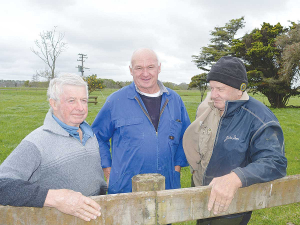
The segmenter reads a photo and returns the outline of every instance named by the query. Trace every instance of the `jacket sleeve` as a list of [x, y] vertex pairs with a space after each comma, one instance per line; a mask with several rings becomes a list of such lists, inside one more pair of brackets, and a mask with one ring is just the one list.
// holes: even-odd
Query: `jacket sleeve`
[[242, 182], [243, 187], [249, 186], [253, 184], [258, 183], [266, 182], [286, 176], [287, 159], [284, 155], [284, 139], [282, 130], [280, 126], [277, 122], [269, 122], [272, 124], [265, 124], [264, 127], [259, 129], [252, 137], [250, 144], [249, 164], [243, 168], [239, 167], [233, 170], [238, 176]]
[[49, 189], [40, 186], [34, 181], [29, 181], [35, 172], [35, 177], [39, 177], [39, 172], [38, 168], [40, 163], [41, 156], [35, 145], [30, 142], [23, 140], [17, 147], [5, 160], [0, 166], [0, 204], [3, 205], [19, 206], [36, 207], [43, 207], [47, 194]]
[[190, 124], [190, 120], [186, 109], [181, 99], [180, 98], [181, 114], [182, 129], [181, 131], [179, 145], [175, 155], [175, 165], [182, 166], [180, 167], [185, 167], [189, 165], [186, 158], [183, 148], [183, 144], [182, 141], [184, 133], [187, 128]]
[[113, 122], [111, 118], [111, 111], [110, 107], [111, 103], [108, 99], [104, 105], [99, 112], [94, 121], [92, 125], [93, 132], [94, 132], [96, 136], [98, 141], [101, 160], [101, 164], [102, 168], [104, 168], [111, 167], [112, 161], [110, 150], [110, 140], [113, 134], [114, 130]]

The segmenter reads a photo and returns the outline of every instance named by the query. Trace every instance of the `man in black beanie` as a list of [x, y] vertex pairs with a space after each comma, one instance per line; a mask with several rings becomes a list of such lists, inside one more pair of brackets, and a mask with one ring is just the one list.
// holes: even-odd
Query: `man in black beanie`
[[[264, 105], [247, 94], [246, 89], [248, 82], [246, 69], [242, 61], [237, 58], [229, 56], [224, 56], [213, 66], [207, 76], [211, 91], [207, 93], [207, 97], [199, 106], [197, 110], [196, 120], [187, 128], [183, 138], [183, 145], [185, 153], [191, 167], [192, 175], [192, 186], [203, 186], [208, 185], [212, 187], [208, 207], [208, 211], [213, 210], [214, 214], [218, 214], [227, 210], [238, 188], [249, 186], [256, 183], [266, 182], [286, 176], [287, 161], [284, 155], [284, 139], [282, 130], [278, 121], [274, 114]], [[198, 220], [197, 224], [206, 225], [243, 225], [247, 224], [251, 216], [251, 212], [243, 213]]]

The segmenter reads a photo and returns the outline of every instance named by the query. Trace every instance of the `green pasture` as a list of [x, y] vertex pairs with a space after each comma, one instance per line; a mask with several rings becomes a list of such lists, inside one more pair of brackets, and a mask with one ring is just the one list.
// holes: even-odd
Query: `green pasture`
[[[25, 89], [20, 88], [16, 89], [2, 88], [0, 91], [0, 124], [1, 128], [0, 137], [0, 164], [20, 142], [26, 135], [36, 128], [42, 125], [45, 116], [49, 108], [46, 96], [46, 89]], [[292, 106], [300, 106], [300, 99], [296, 97], [290, 99], [288, 108], [282, 109], [271, 109], [279, 120], [284, 132], [285, 138], [286, 156], [288, 160], [288, 164], [287, 175], [300, 174], [300, 156], [299, 152], [300, 140], [299, 136], [300, 130], [300, 109]], [[292, 225], [300, 224], [300, 203], [277, 207], [267, 209], [254, 211], [249, 225]], [[194, 120], [197, 107], [200, 101], [200, 92], [196, 90], [189, 90], [185, 91], [178, 91], [184, 102], [192, 122]], [[89, 114], [86, 121], [91, 124], [104, 103], [107, 96], [117, 90], [114, 89], [103, 89], [105, 90], [93, 92], [91, 96], [98, 96], [98, 105], [89, 104]], [[181, 182], [183, 188], [190, 187], [191, 176], [188, 168], [183, 168], [182, 173]], [[254, 97], [268, 106], [269, 104], [267, 98], [261, 95], [254, 95]], [[177, 224], [196, 224], [193, 221]]]

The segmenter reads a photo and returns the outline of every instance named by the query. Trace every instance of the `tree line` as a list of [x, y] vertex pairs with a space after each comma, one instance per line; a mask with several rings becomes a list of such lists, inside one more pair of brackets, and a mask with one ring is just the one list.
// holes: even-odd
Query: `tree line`
[[[88, 84], [89, 94], [90, 94], [94, 91], [104, 89], [102, 88], [119, 89], [128, 85], [133, 81], [115, 81], [111, 79], [106, 79], [98, 78], [96, 74], [95, 74], [83, 77], [84, 79]], [[33, 81], [26, 80], [28, 81], [18, 81], [18, 87], [22, 86], [27, 87], [47, 88], [49, 85], [49, 81], [37, 81], [31, 80]], [[185, 83], [176, 84], [171, 82], [163, 82], [164, 85], [169, 88], [173, 90], [187, 90], [189, 89], [189, 85]], [[5, 87], [16, 87], [16, 81], [13, 81], [9, 80], [7, 81], [0, 81], [0, 86]], [[5, 83], [7, 85], [1, 85]]]

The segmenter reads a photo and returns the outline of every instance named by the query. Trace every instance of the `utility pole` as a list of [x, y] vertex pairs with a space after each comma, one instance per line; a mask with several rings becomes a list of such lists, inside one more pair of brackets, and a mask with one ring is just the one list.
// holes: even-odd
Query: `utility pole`
[[78, 72], [81, 72], [82, 78], [84, 74], [84, 69], [89, 69], [91, 68], [84, 67], [83, 63], [86, 62], [83, 60], [88, 58], [87, 55], [79, 53], [79, 55], [78, 53], [80, 59], [77, 59], [77, 61], [81, 61], [81, 65], [79, 65], [75, 68], [78, 68]]

